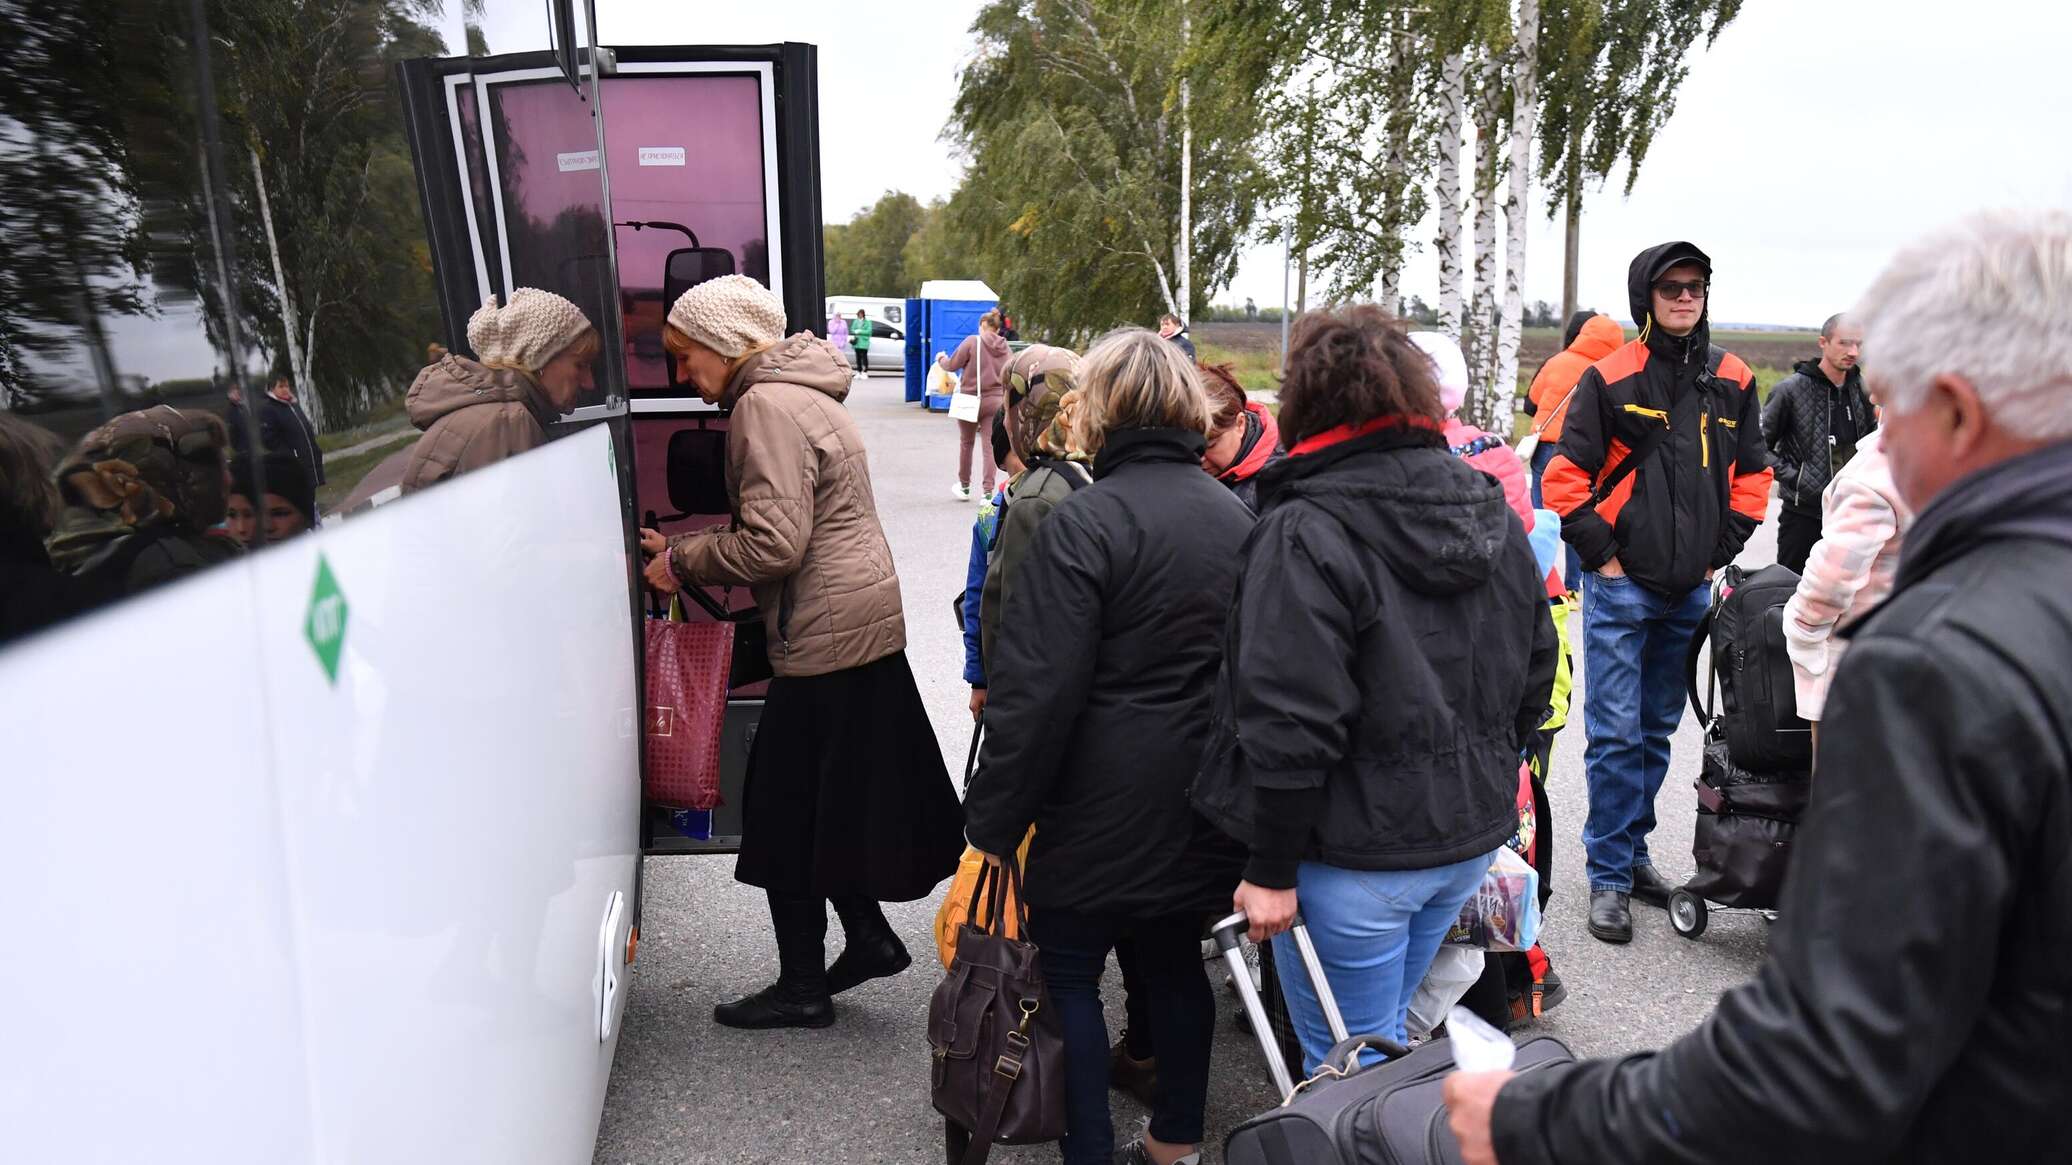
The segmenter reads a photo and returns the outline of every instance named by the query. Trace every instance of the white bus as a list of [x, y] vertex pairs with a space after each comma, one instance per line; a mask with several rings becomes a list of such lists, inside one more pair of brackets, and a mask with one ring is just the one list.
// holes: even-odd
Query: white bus
[[[739, 828], [727, 807], [698, 822], [642, 802], [643, 693], [636, 523], [677, 530], [729, 520], [721, 476], [727, 419], [675, 384], [658, 345], [663, 308], [685, 285], [733, 270], [767, 281], [786, 301], [793, 329], [824, 327], [813, 46], [605, 48], [572, 0], [490, 0], [498, 37], [529, 29], [530, 50], [466, 58], [396, 4], [340, 7], [343, 28], [202, 25], [203, 6], [171, 5], [180, 33], [133, 91], [84, 74], [29, 148], [0, 155], [0, 169], [60, 156], [1, 229], [0, 264], [33, 262], [32, 240], [73, 238], [69, 288], [5, 304], [0, 357], [0, 467], [70, 445], [134, 401], [116, 378], [142, 375], [179, 415], [171, 437], [139, 440], [135, 471], [105, 459], [64, 483], [65, 512], [17, 481], [0, 504], [10, 577], [37, 583], [0, 599], [0, 726], [8, 799], [0, 830], [6, 937], [0, 984], [0, 1161], [561, 1162], [590, 1158], [637, 941], [643, 855], [729, 852]], [[556, 291], [583, 307], [603, 341], [591, 390], [538, 448], [411, 494], [398, 489], [417, 434], [401, 396], [433, 343], [467, 355], [466, 321], [485, 299], [525, 285]], [[270, 451], [269, 365], [316, 419], [323, 465]], [[761, 703], [746, 681], [729, 692], [724, 775], [736, 793]], [[114, 19], [51, 29], [50, 65], [113, 58]], [[241, 459], [194, 418], [226, 407], [231, 371], [243, 386]], [[311, 121], [309, 97], [379, 77], [350, 118]], [[152, 538], [182, 552], [154, 575], [107, 565]], [[125, 141], [132, 104], [169, 90], [175, 108]], [[755, 618], [738, 591], [706, 594], [694, 617]], [[127, 483], [127, 496], [87, 496], [93, 482]]]

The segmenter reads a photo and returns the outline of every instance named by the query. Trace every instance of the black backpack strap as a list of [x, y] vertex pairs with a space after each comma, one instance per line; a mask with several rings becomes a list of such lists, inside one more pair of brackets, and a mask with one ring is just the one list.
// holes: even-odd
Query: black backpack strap
[[[1708, 607], [1695, 629], [1687, 650], [1686, 668], [1687, 678], [1687, 695], [1690, 706], [1699, 719], [1702, 727], [1710, 725], [1713, 717], [1711, 703], [1716, 684], [1716, 669], [1712, 666], [1704, 649], [1712, 630], [1717, 604], [1717, 600]], [[1699, 675], [1701, 662], [1705, 663], [1705, 679], [1702, 697]]]
[[[1695, 388], [1671, 407], [1669, 419], [1662, 429], [1650, 431], [1629, 450], [1628, 456], [1594, 488], [1586, 503], [1587, 508], [1593, 509], [1619, 485], [1665, 445], [1673, 434], [1679, 412], [1684, 411], [1687, 403], [1696, 401], [1702, 390]], [[1722, 349], [1713, 346], [1708, 359], [1708, 373], [1716, 375], [1721, 361], [1727, 353]]]

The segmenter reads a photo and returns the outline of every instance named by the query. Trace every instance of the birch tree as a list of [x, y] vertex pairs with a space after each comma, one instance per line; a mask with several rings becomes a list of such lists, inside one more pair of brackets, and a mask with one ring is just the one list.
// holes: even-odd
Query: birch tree
[[1605, 183], [1622, 163], [1627, 168], [1623, 192], [1630, 193], [1655, 137], [1674, 113], [1676, 92], [1687, 74], [1691, 53], [1710, 48], [1721, 32], [1738, 14], [1742, 0], [1540, 0], [1544, 37], [1538, 47], [1539, 176], [1548, 188], [1548, 214], [1566, 213], [1567, 255], [1564, 276], [1564, 316], [1573, 310], [1584, 186]]
[[1237, 253], [1259, 203], [1254, 143], [1258, 130], [1257, 88], [1222, 61], [1221, 30], [1197, 26], [1190, 0], [993, 0], [973, 24], [978, 54], [964, 72], [949, 132], [971, 162], [965, 184], [949, 205], [950, 218], [972, 243], [972, 256], [1029, 319], [1065, 334], [1083, 334], [1166, 312], [1185, 318], [1234, 274]]
[[1528, 207], [1532, 174], [1531, 155], [1534, 122], [1539, 0], [1519, 0], [1515, 40], [1509, 53], [1512, 107], [1509, 129], [1509, 185], [1505, 206], [1506, 258], [1503, 312], [1498, 333], [1494, 375], [1485, 387], [1489, 397], [1481, 411], [1489, 422], [1482, 427], [1507, 435], [1515, 405], [1519, 345], [1522, 337], [1523, 285], [1527, 251]]
[[1497, 148], [1502, 65], [1499, 57], [1485, 50], [1478, 68], [1479, 81], [1474, 98], [1474, 115], [1476, 128], [1472, 273], [1465, 352], [1470, 376], [1471, 398], [1468, 406], [1471, 422], [1490, 429], [1486, 387], [1495, 376], [1496, 274], [1496, 191], [1499, 173]]
[[1439, 222], [1435, 245], [1439, 269], [1439, 329], [1457, 343], [1461, 340], [1463, 307], [1462, 210], [1461, 160], [1464, 148], [1467, 63], [1464, 49], [1447, 52], [1441, 68], [1441, 125], [1437, 148], [1437, 191]]

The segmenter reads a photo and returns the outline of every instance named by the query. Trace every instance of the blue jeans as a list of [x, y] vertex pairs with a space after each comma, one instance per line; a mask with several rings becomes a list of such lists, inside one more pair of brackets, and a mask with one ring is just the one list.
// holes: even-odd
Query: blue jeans
[[[1305, 862], [1298, 869], [1299, 908], [1350, 1034], [1381, 1034], [1399, 1042], [1404, 1038], [1407, 1008], [1445, 936], [1489, 869], [1493, 853], [1444, 866], [1418, 870], [1362, 871]], [[1334, 1042], [1291, 933], [1276, 937], [1274, 955], [1284, 996], [1303, 1049], [1305, 1075], [1314, 1071]]]
[[1060, 1017], [1064, 1039], [1067, 1133], [1060, 1144], [1065, 1165], [1110, 1165], [1115, 1148], [1108, 1101], [1110, 1044], [1099, 990], [1109, 951], [1125, 938], [1134, 948], [1134, 996], [1141, 996], [1158, 1062], [1150, 1135], [1167, 1143], [1192, 1144], [1203, 1140], [1211, 1047], [1216, 1019], [1215, 998], [1202, 964], [1200, 942], [1204, 920], [1192, 914], [1145, 920], [1031, 908], [1029, 926], [1052, 1002]]
[[[1543, 442], [1535, 447], [1531, 463], [1531, 475], [1530, 486], [1531, 500], [1535, 508], [1544, 508], [1542, 473], [1558, 451], [1558, 442]], [[1565, 560], [1563, 579], [1570, 590], [1579, 589], [1582, 573], [1579, 556], [1575, 550], [1564, 542]]]
[[1589, 804], [1583, 835], [1590, 889], [1631, 892], [1633, 867], [1649, 861], [1646, 839], [1656, 823], [1654, 801], [1670, 765], [1670, 739], [1680, 722], [1686, 699], [1686, 662], [1689, 643], [1710, 602], [1709, 582], [1681, 595], [1663, 595], [1628, 578], [1612, 578], [1584, 575], [1584, 619], [1586, 770]]

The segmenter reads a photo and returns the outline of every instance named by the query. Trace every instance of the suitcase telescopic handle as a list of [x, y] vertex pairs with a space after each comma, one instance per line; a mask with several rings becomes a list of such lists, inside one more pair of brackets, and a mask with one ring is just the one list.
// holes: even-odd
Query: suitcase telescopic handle
[[[1250, 924], [1244, 912], [1236, 912], [1215, 924], [1211, 935], [1228, 964], [1242, 1004], [1267, 1061], [1269, 1071], [1285, 1102], [1296, 1091], [1296, 1081], [1284, 1058], [1264, 1010], [1264, 1006], [1243, 955], [1242, 939]], [[1303, 920], [1297, 915], [1289, 929], [1334, 1041], [1344, 1043], [1350, 1037], [1318, 955]]]

